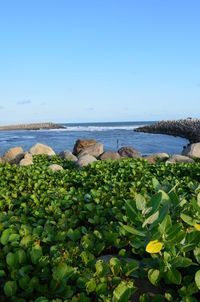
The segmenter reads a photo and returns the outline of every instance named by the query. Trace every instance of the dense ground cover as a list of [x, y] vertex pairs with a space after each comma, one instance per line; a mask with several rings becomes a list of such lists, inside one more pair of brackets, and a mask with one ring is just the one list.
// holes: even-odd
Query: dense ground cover
[[[173, 165], [162, 163], [151, 165], [142, 159], [98, 162], [79, 170], [75, 169], [73, 163], [56, 157], [36, 156], [33, 165], [28, 167], [21, 167], [0, 164], [0, 301], [129, 301], [133, 293], [137, 291], [138, 280], [148, 280], [155, 288], [159, 288], [160, 294], [154, 297], [152, 301], [199, 301], [200, 277], [200, 175], [200, 164], [177, 164]], [[46, 168], [51, 163], [61, 163], [65, 171], [54, 172]], [[138, 295], [132, 301], [150, 301], [149, 293]], [[108, 263], [99, 259], [102, 255], [114, 255]]]

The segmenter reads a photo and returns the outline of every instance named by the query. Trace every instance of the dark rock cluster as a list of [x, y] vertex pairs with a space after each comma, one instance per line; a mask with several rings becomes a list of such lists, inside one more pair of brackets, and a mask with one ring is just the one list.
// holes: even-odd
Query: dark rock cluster
[[186, 119], [162, 121], [161, 121], [154, 124], [141, 127], [140, 127], [134, 130], [137, 132], [144, 132], [149, 133], [166, 134], [175, 136], [179, 136], [185, 138], [189, 140], [191, 144], [194, 143], [200, 142], [200, 119], [196, 119], [188, 118]]

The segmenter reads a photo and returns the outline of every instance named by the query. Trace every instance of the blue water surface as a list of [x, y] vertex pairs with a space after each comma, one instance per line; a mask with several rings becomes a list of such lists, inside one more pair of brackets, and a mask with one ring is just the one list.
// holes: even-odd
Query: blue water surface
[[144, 155], [160, 152], [166, 152], [170, 154], [177, 154], [181, 153], [183, 146], [188, 144], [188, 140], [178, 137], [166, 135], [134, 132], [134, 129], [140, 126], [154, 123], [152, 122], [118, 122], [114, 123], [91, 123], [61, 124], [65, 126], [65, 129], [45, 130], [34, 130], [0, 131], [0, 155], [11, 147], [17, 146], [21, 146], [27, 151], [37, 142], [49, 145], [57, 153], [63, 150], [68, 149], [72, 151], [75, 143], [77, 139], [82, 138], [95, 139], [100, 142], [102, 142], [104, 146], [104, 150], [109, 150], [116, 151], [123, 146], [131, 146], [139, 150]]

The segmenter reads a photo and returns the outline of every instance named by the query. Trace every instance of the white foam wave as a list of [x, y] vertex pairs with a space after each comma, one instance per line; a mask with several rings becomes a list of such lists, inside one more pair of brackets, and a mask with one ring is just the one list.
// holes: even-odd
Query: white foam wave
[[42, 130], [42, 129], [39, 131], [45, 131], [60, 132], [64, 131], [71, 132], [98, 132], [103, 131], [120, 130], [125, 130], [130, 131], [135, 129], [141, 125], [132, 125], [122, 126], [118, 125], [120, 126], [65, 126], [65, 128], [63, 129], [56, 129]]

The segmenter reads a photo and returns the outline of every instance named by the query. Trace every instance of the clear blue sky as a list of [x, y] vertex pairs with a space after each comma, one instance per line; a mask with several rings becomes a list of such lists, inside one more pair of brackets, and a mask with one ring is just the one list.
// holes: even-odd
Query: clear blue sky
[[200, 0], [5, 0], [0, 0], [0, 124], [47, 121], [62, 122], [153, 120], [173, 118], [179, 118], [191, 116], [200, 118]]

